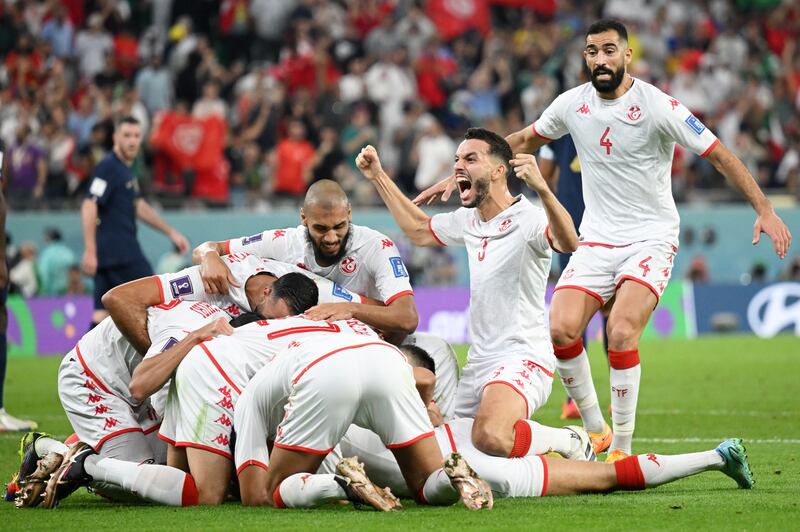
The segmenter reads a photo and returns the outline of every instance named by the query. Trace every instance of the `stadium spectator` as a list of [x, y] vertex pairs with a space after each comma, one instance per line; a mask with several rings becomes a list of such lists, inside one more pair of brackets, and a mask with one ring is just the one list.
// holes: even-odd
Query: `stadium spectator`
[[54, 227], [45, 228], [44, 237], [45, 244], [38, 256], [37, 263], [38, 277], [40, 282], [39, 295], [50, 296], [62, 295], [66, 293], [69, 283], [69, 271], [78, 264], [75, 254], [62, 240], [61, 232]]
[[22, 242], [19, 248], [19, 260], [15, 266], [9, 270], [10, 293], [20, 293], [23, 297], [28, 298], [35, 296], [39, 288], [36, 269], [36, 256], [37, 250], [35, 245], [31, 242]]
[[103, 27], [103, 15], [99, 13], [92, 13], [87, 20], [87, 28], [79, 31], [75, 40], [75, 55], [79, 60], [79, 72], [84, 80], [91, 80], [102, 69], [105, 62], [105, 57], [113, 51], [113, 40], [111, 36]]
[[451, 173], [452, 169], [453, 155], [456, 145], [446, 133], [440, 122], [432, 116], [428, 116], [422, 119], [424, 125], [421, 126], [421, 135], [418, 140], [415, 149], [414, 158], [418, 164], [414, 182], [417, 189], [422, 190], [430, 186]]
[[135, 78], [135, 85], [139, 92], [142, 102], [152, 117], [160, 111], [168, 110], [171, 107], [173, 91], [172, 77], [168, 69], [162, 64], [162, 60], [160, 54], [155, 54], [150, 57], [148, 64], [138, 72]]
[[28, 124], [23, 122], [18, 128], [16, 141], [8, 151], [9, 163], [9, 171], [7, 191], [9, 203], [15, 205], [36, 205], [43, 196], [47, 177], [47, 157], [44, 151], [37, 144], [31, 133], [31, 129]]
[[42, 29], [41, 37], [51, 45], [55, 57], [62, 59], [71, 59], [73, 56], [73, 51], [75, 30], [72, 21], [69, 19], [67, 9], [62, 5], [56, 4], [53, 11], [53, 17], [46, 21]]
[[277, 195], [295, 197], [302, 197], [311, 179], [311, 172], [315, 151], [313, 146], [306, 138], [306, 126], [301, 120], [295, 119], [289, 123], [287, 137], [279, 142], [275, 150], [274, 159], [275, 165], [273, 188], [273, 192]]

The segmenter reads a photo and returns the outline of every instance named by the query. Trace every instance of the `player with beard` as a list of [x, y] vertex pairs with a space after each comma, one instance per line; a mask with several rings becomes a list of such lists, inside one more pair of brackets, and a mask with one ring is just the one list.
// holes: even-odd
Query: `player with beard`
[[[579, 242], [571, 218], [544, 181], [532, 156], [524, 155], [514, 159], [508, 143], [498, 135], [485, 129], [471, 128], [456, 151], [454, 169], [463, 207], [453, 212], [428, 216], [408, 199], [382, 169], [376, 150], [369, 145], [356, 157], [360, 171], [373, 183], [398, 224], [414, 244], [422, 246], [466, 245], [469, 260], [470, 282], [469, 330], [472, 343], [456, 396], [455, 417], [475, 417], [471, 438], [476, 447], [487, 454], [513, 457], [554, 451], [566, 456], [586, 460], [593, 456], [586, 431], [545, 427], [528, 419], [549, 397], [555, 363], [544, 317], [544, 298], [552, 250], [573, 251]], [[507, 176], [512, 171], [541, 196], [543, 208], [534, 206], [522, 195], [515, 197], [508, 191]]]
[[412, 334], [417, 327], [418, 315], [408, 274], [397, 247], [386, 235], [367, 227], [351, 223], [352, 215], [349, 199], [335, 181], [321, 180], [309, 187], [300, 213], [302, 225], [293, 228], [271, 229], [254, 235], [217, 242], [206, 242], [194, 250], [193, 261], [200, 264], [206, 291], [223, 294], [236, 289], [237, 283], [222, 257], [232, 253], [247, 252], [263, 257], [297, 265], [331, 281], [347, 290], [382, 302], [383, 306], [365, 305], [355, 300], [315, 306], [307, 314], [310, 318], [334, 320], [356, 318], [383, 332], [387, 340], [396, 344], [403, 342], [417, 345], [430, 353], [436, 364], [437, 382], [434, 400], [446, 417], [452, 413], [458, 374], [458, 366], [454, 352], [447, 342], [430, 334]]
[[[776, 254], [784, 259], [791, 241], [791, 234], [742, 162], [680, 102], [651, 85], [626, 73], [632, 57], [625, 26], [614, 20], [600, 20], [587, 29], [584, 56], [592, 81], [560, 94], [533, 125], [506, 137], [515, 153], [532, 153], [544, 144], [569, 133], [574, 140], [581, 163], [586, 210], [580, 227], [581, 243], [558, 282], [551, 306], [550, 325], [559, 374], [570, 396], [577, 402], [586, 429], [594, 436], [597, 452], [610, 446], [607, 461], [615, 461], [630, 455], [641, 376], [638, 341], [668, 282], [678, 247], [679, 217], [671, 192], [671, 168], [675, 142], [709, 160], [746, 198], [757, 213], [751, 244], [758, 244], [762, 231], [771, 238]], [[581, 336], [591, 316], [615, 295], [615, 303], [607, 321], [613, 427], [613, 438], [600, 410]], [[442, 191], [444, 200], [457, 187], [453, 178], [436, 184], [416, 199], [430, 202]]]

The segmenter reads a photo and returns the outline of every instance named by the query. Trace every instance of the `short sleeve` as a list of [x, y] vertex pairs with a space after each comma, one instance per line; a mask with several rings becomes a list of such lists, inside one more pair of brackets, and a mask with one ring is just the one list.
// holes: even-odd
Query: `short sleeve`
[[530, 215], [526, 217], [527, 228], [528, 232], [527, 239], [528, 244], [538, 255], [542, 256], [549, 255], [552, 248], [547, 217], [542, 209], [535, 206]]
[[429, 229], [437, 243], [443, 246], [458, 244], [463, 245], [464, 241], [463, 229], [467, 221], [466, 219], [467, 209], [462, 208], [453, 212], [437, 214], [430, 218], [428, 223]]
[[291, 242], [295, 232], [299, 230], [298, 228], [280, 229], [268, 230], [254, 235], [241, 237], [228, 240], [226, 250], [228, 254], [240, 252], [246, 252], [257, 256], [276, 260], [286, 262], [291, 258]]
[[93, 176], [90, 182], [86, 197], [93, 200], [99, 205], [105, 205], [109, 200], [118, 181], [117, 176], [105, 172], [103, 176], [97, 175]]
[[682, 104], [675, 99], [659, 91], [655, 107], [658, 128], [661, 134], [698, 155], [705, 157], [719, 141], [713, 132], [709, 129]]
[[178, 299], [194, 301], [207, 300], [205, 289], [198, 266], [193, 266], [174, 273], [155, 275], [156, 280], [158, 281], [162, 304], [174, 300]]
[[534, 133], [538, 136], [547, 140], [554, 140], [560, 138], [569, 132], [563, 118], [564, 115], [563, 110], [567, 100], [563, 94], [558, 97], [544, 110], [542, 114], [531, 126]]
[[398, 248], [391, 239], [385, 237], [375, 241], [368, 259], [368, 264], [373, 276], [378, 298], [387, 305], [401, 296], [413, 294], [408, 271], [400, 257]]

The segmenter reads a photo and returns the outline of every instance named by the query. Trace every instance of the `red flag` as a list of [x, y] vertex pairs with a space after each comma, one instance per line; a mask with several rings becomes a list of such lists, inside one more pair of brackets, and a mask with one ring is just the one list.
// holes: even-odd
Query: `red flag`
[[485, 36], [490, 31], [491, 18], [487, 0], [431, 0], [427, 6], [427, 15], [437, 27], [441, 38], [445, 40], [451, 39], [471, 29], [476, 29]]
[[540, 15], [549, 18], [554, 16], [557, 8], [555, 0], [489, 0], [489, 4], [511, 7], [519, 7], [531, 9]]

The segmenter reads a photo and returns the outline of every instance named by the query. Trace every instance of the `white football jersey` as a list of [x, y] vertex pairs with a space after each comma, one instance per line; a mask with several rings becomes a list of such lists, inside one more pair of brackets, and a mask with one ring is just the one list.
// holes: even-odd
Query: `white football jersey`
[[430, 228], [437, 241], [443, 245], [463, 244], [467, 249], [470, 277], [469, 331], [471, 342], [468, 358], [523, 355], [534, 360], [551, 372], [555, 364], [544, 314], [546, 283], [550, 269], [551, 251], [547, 234], [547, 219], [543, 209], [531, 203], [520, 195], [515, 203], [489, 221], [482, 221], [476, 208], [462, 208], [450, 213], [437, 214], [430, 219]]
[[[94, 373], [93, 377], [100, 382], [112, 393], [134, 405], [138, 404], [130, 395], [129, 386], [133, 372], [143, 359], [118, 329], [111, 318], [107, 317], [93, 329], [88, 332], [79, 340], [76, 350], [83, 362], [84, 366]], [[184, 338], [188, 333], [201, 327], [219, 317], [226, 316], [219, 309], [205, 303], [183, 303], [177, 301], [167, 304], [148, 308], [148, 330], [152, 343], [146, 356], [152, 356], [165, 350]]]
[[402, 295], [413, 294], [407, 270], [393, 241], [381, 233], [367, 227], [351, 224], [350, 235], [347, 242], [344, 257], [336, 264], [326, 267], [319, 266], [316, 261], [313, 247], [309, 240], [307, 229], [301, 225], [295, 228], [268, 230], [252, 236], [228, 240], [226, 245], [228, 253], [247, 252], [263, 257], [277, 260], [298, 266], [330, 280], [353, 293], [364, 295], [388, 304]]
[[361, 297], [335, 283], [292, 264], [263, 258], [244, 252], [236, 252], [222, 257], [240, 287], [230, 286], [228, 295], [210, 294], [205, 291], [199, 266], [192, 266], [178, 272], [158, 275], [155, 276], [158, 281], [163, 303], [178, 299], [197, 301], [205, 301], [221, 308], [232, 318], [236, 317], [245, 312], [251, 311], [245, 292], [245, 286], [247, 279], [260, 272], [268, 272], [278, 277], [290, 273], [301, 273], [312, 279], [317, 285], [319, 292], [319, 302], [324, 303], [350, 301], [361, 302]]
[[647, 240], [662, 240], [677, 246], [679, 230], [679, 216], [671, 192], [671, 169], [675, 142], [704, 158], [719, 141], [685, 106], [652, 85], [635, 78], [632, 86], [620, 99], [603, 100], [589, 82], [559, 95], [532, 126], [537, 135], [552, 140], [567, 134], [572, 136], [580, 160], [585, 210], [579, 232], [583, 241], [613, 244], [625, 244]]

